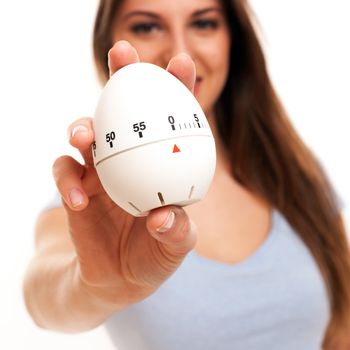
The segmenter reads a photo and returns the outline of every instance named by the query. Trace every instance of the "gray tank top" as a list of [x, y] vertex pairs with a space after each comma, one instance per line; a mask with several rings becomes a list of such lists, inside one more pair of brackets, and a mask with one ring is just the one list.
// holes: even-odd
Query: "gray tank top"
[[272, 227], [268, 237], [255, 253], [243, 261], [234, 265], [217, 262], [200, 256], [194, 250], [188, 254], [180, 268], [150, 297], [115, 314], [104, 324], [118, 350], [290, 350], [319, 350], [330, 318], [330, 307], [325, 284], [315, 261], [306, 246], [279, 212], [274, 211], [272, 215]]

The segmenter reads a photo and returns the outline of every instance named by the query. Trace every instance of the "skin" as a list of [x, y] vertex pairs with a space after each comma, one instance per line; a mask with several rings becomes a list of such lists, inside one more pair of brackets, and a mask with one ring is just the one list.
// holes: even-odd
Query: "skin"
[[[172, 206], [155, 209], [145, 218], [135, 218], [126, 213], [113, 203], [102, 188], [93, 165], [91, 147], [94, 137], [91, 119], [83, 118], [73, 122], [68, 129], [69, 141], [83, 156], [84, 164], [80, 164], [73, 158], [66, 156], [58, 158], [53, 165], [53, 173], [59, 191], [63, 199], [63, 207], [48, 211], [39, 218], [36, 231], [36, 254], [28, 269], [24, 283], [24, 293], [27, 307], [38, 326], [70, 332], [92, 329], [103, 322], [113, 313], [150, 295], [175, 271], [189, 252], [194, 249], [197, 253], [220, 262], [235, 263], [247, 257], [255, 251], [266, 238], [270, 225], [271, 210], [267, 203], [244, 189], [231, 177], [226, 153], [217, 136], [213, 106], [219, 95], [227, 78], [230, 43], [227, 25], [217, 0], [143, 0], [126, 0], [117, 16], [117, 21], [113, 31], [116, 42], [109, 52], [109, 65], [111, 74], [126, 65], [140, 60], [155, 63], [165, 68], [179, 79], [195, 94], [207, 116], [217, 143], [217, 167], [212, 185], [205, 199], [185, 209]], [[153, 28], [149, 34], [129, 29], [141, 24], [141, 28]], [[150, 18], [156, 25], [150, 26]], [[217, 26], [212, 27], [213, 20]]]
[[215, 0], [188, 1], [184, 0], [172, 1], [133, 0], [123, 2], [115, 20], [113, 40], [117, 41], [123, 39], [131, 43], [138, 53], [141, 61], [152, 63], [165, 68], [171, 58], [180, 53], [185, 53], [190, 55], [196, 66], [196, 80], [194, 93], [209, 120], [213, 119], [213, 107], [223, 88], [228, 74], [229, 65], [230, 37], [229, 29], [220, 2]]
[[[217, 133], [214, 110], [214, 106], [225, 84], [229, 70], [230, 34], [227, 22], [220, 1], [214, 0], [200, 0], [194, 1], [180, 0], [175, 2], [170, 0], [155, 1], [151, 0], [132, 0], [123, 2], [115, 20], [113, 37], [115, 41], [123, 39], [128, 41], [137, 50], [141, 61], [153, 63], [166, 69], [168, 62], [174, 55], [184, 53], [189, 55], [194, 62], [196, 69], [196, 76], [194, 90], [195, 96], [201, 105], [211, 126], [216, 141], [217, 153], [217, 169], [210, 191], [204, 200], [184, 209], [196, 223], [199, 229], [199, 234], [195, 250], [202, 255], [223, 262], [234, 263], [240, 261], [257, 249], [268, 234], [270, 223], [270, 207], [261, 199], [248, 192], [233, 180], [229, 172], [230, 167], [226, 152]], [[211, 214], [203, 218], [203, 211]], [[253, 215], [256, 219], [254, 223], [250, 222]], [[220, 231], [220, 241], [216, 232]]]

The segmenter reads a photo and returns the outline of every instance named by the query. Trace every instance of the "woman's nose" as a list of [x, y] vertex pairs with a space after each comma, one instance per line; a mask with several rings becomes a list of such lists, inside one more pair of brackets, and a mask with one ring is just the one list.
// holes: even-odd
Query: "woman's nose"
[[168, 61], [173, 57], [180, 53], [185, 53], [191, 56], [192, 56], [192, 51], [190, 43], [185, 33], [181, 32], [177, 32], [170, 35], [168, 40], [166, 54], [166, 58]]

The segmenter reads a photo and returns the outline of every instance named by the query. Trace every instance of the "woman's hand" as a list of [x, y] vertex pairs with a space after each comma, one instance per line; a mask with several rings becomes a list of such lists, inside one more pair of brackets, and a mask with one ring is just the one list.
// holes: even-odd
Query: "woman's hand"
[[[81, 285], [100, 300], [108, 304], [124, 306], [142, 299], [154, 292], [179, 266], [185, 256], [195, 246], [196, 238], [193, 226], [183, 209], [173, 206], [163, 207], [152, 211], [147, 217], [135, 218], [121, 209], [111, 200], [102, 187], [93, 164], [91, 145], [94, 139], [91, 119], [84, 118], [74, 122], [69, 128], [70, 143], [80, 151], [85, 163], [81, 164], [71, 157], [65, 156], [56, 159], [53, 168], [54, 178], [61, 194], [67, 215], [70, 234], [76, 250], [76, 265]], [[179, 54], [170, 61], [167, 70], [178, 78], [193, 92], [195, 79], [195, 66], [190, 57], [184, 54]], [[109, 65], [111, 74], [126, 65], [140, 61], [136, 51], [127, 41], [120, 41], [115, 44], [109, 53]]]

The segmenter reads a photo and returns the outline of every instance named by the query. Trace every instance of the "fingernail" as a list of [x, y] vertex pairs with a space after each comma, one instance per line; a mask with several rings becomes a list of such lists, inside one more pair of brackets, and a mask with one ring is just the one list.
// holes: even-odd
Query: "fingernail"
[[71, 137], [73, 137], [80, 133], [85, 133], [89, 131], [87, 127], [84, 125], [78, 125], [74, 127], [71, 132]]
[[184, 52], [180, 52], [177, 56], [183, 58], [187, 60], [190, 59], [192, 59], [192, 57], [188, 54]]
[[131, 47], [131, 43], [130, 45], [129, 41], [125, 40], [120, 40], [115, 43], [119, 48], [129, 49]]
[[69, 198], [71, 203], [73, 207], [77, 207], [82, 204], [84, 199], [81, 191], [77, 189], [72, 189], [70, 193], [69, 194]]
[[169, 230], [173, 225], [175, 221], [175, 213], [172, 211], [170, 211], [167, 218], [162, 225], [158, 229], [157, 227], [157, 232], [159, 233], [163, 233]]

